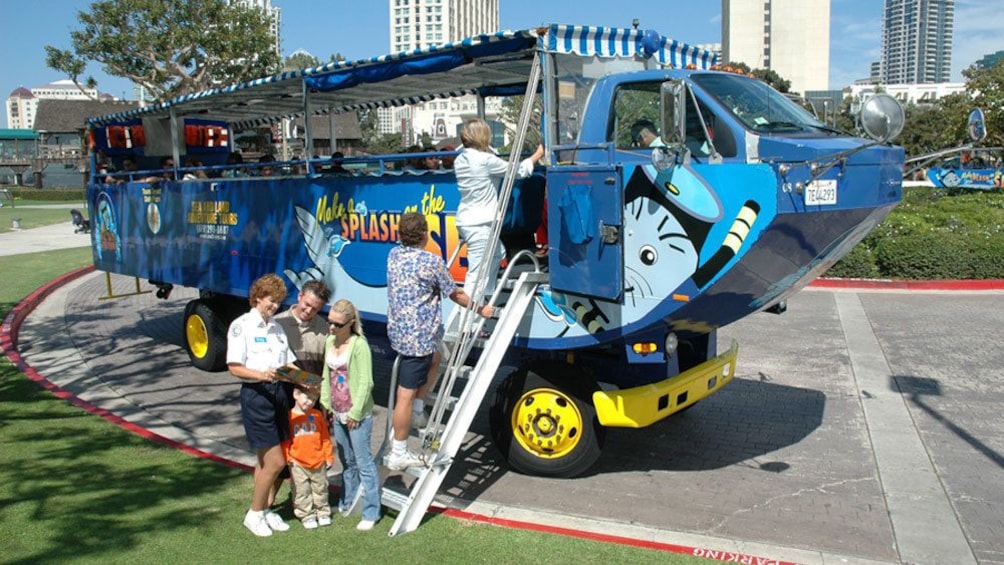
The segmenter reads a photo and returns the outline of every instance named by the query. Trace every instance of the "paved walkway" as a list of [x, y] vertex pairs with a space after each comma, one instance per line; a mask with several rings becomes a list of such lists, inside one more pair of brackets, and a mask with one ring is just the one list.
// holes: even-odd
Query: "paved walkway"
[[[786, 315], [756, 314], [720, 332], [721, 344], [735, 338], [741, 345], [736, 381], [687, 412], [643, 430], [609, 430], [603, 460], [594, 475], [567, 481], [523, 476], [508, 472], [489, 439], [485, 414], [479, 415], [438, 498], [441, 504], [482, 515], [690, 548], [702, 556], [714, 551], [802, 563], [1004, 563], [1004, 389], [1004, 350], [999, 345], [1003, 292], [953, 293], [807, 290], [790, 299]], [[65, 390], [163, 436], [234, 461], [250, 462], [237, 411], [237, 387], [227, 373], [205, 373], [191, 368], [179, 341], [183, 304], [197, 295], [193, 289], [176, 289], [166, 302], [144, 294], [99, 301], [107, 291], [103, 274], [93, 274], [66, 285], [45, 299], [21, 326], [18, 350], [36, 371]], [[134, 279], [112, 277], [117, 295], [135, 290]], [[385, 376], [388, 352], [377, 349], [378, 377]], [[386, 383], [376, 391], [378, 404], [386, 405]], [[377, 406], [379, 430], [386, 412]]]
[[[67, 222], [36, 228], [21, 230], [14, 230], [0, 233], [0, 256], [5, 256], [45, 251], [90, 246], [90, 235], [81, 233], [74, 233], [75, 228], [67, 212]], [[23, 208], [64, 208], [68, 210], [81, 205], [55, 204], [51, 205], [27, 206]]]

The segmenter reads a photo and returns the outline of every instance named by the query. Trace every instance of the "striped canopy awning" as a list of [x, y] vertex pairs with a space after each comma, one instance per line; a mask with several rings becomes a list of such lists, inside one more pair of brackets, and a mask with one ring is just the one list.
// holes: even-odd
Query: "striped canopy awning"
[[404, 105], [465, 94], [507, 92], [525, 84], [535, 51], [594, 57], [650, 58], [666, 66], [707, 68], [716, 62], [712, 53], [664, 37], [655, 32], [632, 29], [563, 25], [553, 25], [541, 28], [480, 35], [452, 43], [354, 61], [336, 61], [314, 68], [290, 71], [242, 83], [181, 96], [145, 107], [88, 119], [93, 127], [140, 118], [167, 118], [173, 110], [179, 118], [195, 117], [225, 120], [237, 126], [260, 125], [302, 115], [306, 110], [302, 92], [309, 91], [309, 111], [313, 113], [341, 112]]

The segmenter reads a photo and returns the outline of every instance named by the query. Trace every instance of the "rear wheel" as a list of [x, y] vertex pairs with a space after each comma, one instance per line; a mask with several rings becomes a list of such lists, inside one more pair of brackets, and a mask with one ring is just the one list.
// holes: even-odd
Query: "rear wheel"
[[490, 421], [493, 438], [512, 468], [525, 474], [556, 477], [573, 477], [588, 472], [600, 458], [605, 437], [605, 429], [598, 422], [592, 402], [592, 393], [599, 389], [595, 381], [566, 364], [558, 362], [535, 362], [514, 372], [504, 379], [496, 390], [490, 410]]
[[186, 306], [184, 315], [183, 340], [193, 366], [205, 371], [222, 371], [225, 367], [227, 344], [226, 332], [228, 324], [221, 312], [222, 308], [214, 308], [212, 302], [202, 299], [198, 299], [189, 302]]

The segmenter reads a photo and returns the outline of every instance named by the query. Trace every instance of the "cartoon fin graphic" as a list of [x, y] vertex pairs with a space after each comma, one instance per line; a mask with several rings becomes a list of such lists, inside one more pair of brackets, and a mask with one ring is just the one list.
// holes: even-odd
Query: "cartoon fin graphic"
[[352, 243], [350, 240], [344, 239], [340, 234], [334, 234], [329, 237], [329, 245], [328, 256], [336, 258], [339, 256], [346, 246]]
[[309, 210], [299, 206], [295, 206], [295, 211], [297, 223], [304, 237], [305, 246], [310, 258], [315, 265], [320, 265], [329, 257], [337, 258], [351, 241], [342, 238], [340, 234], [333, 232], [329, 234], [324, 231], [317, 220]]
[[549, 289], [538, 289], [535, 297], [544, 314], [552, 321], [557, 322], [562, 322], [570, 327], [576, 323], [576, 315], [574, 311], [566, 305], [566, 299], [565, 295], [559, 295], [554, 293]]
[[292, 282], [298, 290], [302, 290], [304, 284], [312, 280], [324, 280], [323, 273], [318, 269], [314, 267], [310, 267], [304, 271], [298, 273], [290, 269], [286, 269], [283, 271], [287, 278]]
[[693, 280], [698, 287], [702, 288], [716, 276], [721, 270], [738, 252], [746, 238], [749, 234], [760, 210], [760, 206], [752, 200], [747, 200], [739, 211], [720, 249], [705, 263], [699, 267], [693, 276]]

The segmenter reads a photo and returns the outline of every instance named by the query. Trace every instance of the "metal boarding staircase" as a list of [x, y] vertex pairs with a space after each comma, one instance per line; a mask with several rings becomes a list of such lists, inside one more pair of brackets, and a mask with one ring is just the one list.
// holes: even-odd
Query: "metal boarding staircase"
[[[447, 333], [443, 341], [452, 358], [460, 359], [459, 364], [450, 363], [439, 383], [436, 398], [428, 424], [421, 433], [422, 447], [427, 465], [407, 470], [417, 477], [409, 491], [403, 492], [391, 487], [383, 487], [381, 497], [383, 505], [399, 510], [398, 516], [389, 532], [391, 536], [412, 531], [417, 528], [446, 476], [482, 403], [491, 386], [493, 379], [524, 316], [540, 283], [546, 280], [546, 274], [534, 271], [522, 273], [509, 283], [512, 288], [507, 304], [487, 340], [473, 339], [466, 340], [462, 337], [469, 332]], [[483, 342], [483, 349], [474, 366], [465, 363], [467, 356], [473, 348]], [[396, 373], [392, 381], [391, 396], [396, 392]], [[484, 327], [485, 319], [473, 323], [474, 328]], [[450, 414], [444, 426], [442, 422], [448, 410]], [[389, 424], [387, 438], [392, 436], [392, 429]], [[458, 387], [466, 376], [466, 385]], [[388, 412], [392, 413], [394, 407], [388, 406]], [[459, 397], [453, 391], [460, 388]]]
[[[406, 493], [385, 485], [380, 496], [384, 505], [398, 510], [398, 516], [389, 532], [390, 536], [414, 531], [419, 525], [447, 474], [517, 330], [530, 306], [539, 284], [548, 281], [532, 253], [524, 251], [516, 255], [507, 267], [488, 302], [495, 308], [496, 318], [488, 339], [482, 339], [483, 329], [488, 321], [474, 312], [481, 303], [489, 280], [494, 280], [498, 275], [498, 265], [485, 265], [482, 276], [475, 282], [476, 288], [469, 292], [471, 302], [468, 308], [454, 307], [447, 322], [442, 348], [445, 371], [437, 384], [435, 398], [428, 424], [421, 433], [422, 448], [426, 458], [426, 466], [411, 468], [407, 472], [418, 477]], [[510, 201], [519, 160], [512, 156], [502, 183], [499, 202], [486, 255], [489, 259], [499, 242], [506, 205]], [[540, 55], [535, 55], [531, 69], [513, 147], [523, 146], [541, 73]], [[388, 405], [388, 414], [393, 414], [399, 361], [395, 359]], [[534, 270], [520, 273], [514, 267], [525, 257], [530, 259]], [[393, 432], [389, 415], [387, 434], [378, 454], [380, 461]], [[476, 346], [483, 349], [474, 366], [468, 365], [468, 357]], [[504, 308], [496, 307], [505, 293], [509, 293]], [[462, 380], [467, 380], [458, 396], [454, 391]], [[449, 419], [442, 425], [448, 411]]]

